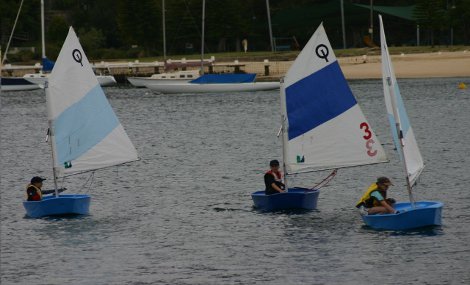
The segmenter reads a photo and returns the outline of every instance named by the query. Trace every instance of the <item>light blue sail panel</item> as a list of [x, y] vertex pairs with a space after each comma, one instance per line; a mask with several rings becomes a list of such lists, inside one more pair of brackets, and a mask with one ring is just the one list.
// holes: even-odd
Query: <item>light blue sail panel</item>
[[286, 88], [286, 106], [289, 125], [288, 136], [289, 140], [293, 139], [340, 115], [357, 104], [357, 103], [346, 81], [337, 61], [312, 74]]
[[396, 83], [395, 81], [394, 87], [396, 100], [397, 102], [398, 111], [400, 118], [400, 126], [403, 132], [403, 136], [406, 136], [407, 133], [410, 128], [410, 123], [407, 114], [402, 97], [401, 96], [397, 81]]
[[[400, 126], [404, 137], [406, 136], [410, 128], [410, 124], [404, 104], [404, 103], [399, 90], [398, 84], [395, 80], [394, 89], [394, 95], [397, 102], [398, 114], [400, 118]], [[388, 117], [392, 132], [393, 141], [398, 153], [401, 161], [403, 159], [402, 154], [399, 150], [402, 147], [396, 131], [396, 120], [392, 114], [388, 114]]]
[[54, 127], [58, 160], [60, 164], [74, 160], [89, 150], [100, 142], [119, 125], [119, 122], [99, 85], [97, 85], [79, 101], [68, 108], [54, 121]]
[[404, 159], [403, 158], [400, 150], [401, 148], [401, 144], [399, 140], [397, 132], [395, 131], [396, 129], [396, 121], [393, 115], [394, 114], [388, 114], [389, 123], [391, 127], [391, 131], [393, 139], [394, 144], [397, 151], [399, 155], [400, 160]]

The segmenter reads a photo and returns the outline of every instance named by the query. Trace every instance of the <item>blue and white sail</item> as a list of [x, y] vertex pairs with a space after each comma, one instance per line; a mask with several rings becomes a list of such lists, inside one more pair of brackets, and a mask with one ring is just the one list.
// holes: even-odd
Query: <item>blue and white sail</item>
[[386, 162], [387, 158], [384, 151], [351, 91], [337, 61], [322, 24], [321, 24], [288, 71], [281, 86], [281, 108], [284, 119], [283, 126], [284, 131], [283, 146], [285, 167], [288, 174], [303, 172], [354, 166]]
[[73, 29], [70, 28], [66, 39], [50, 76], [46, 87], [47, 109], [52, 141], [54, 160], [54, 167], [58, 176], [68, 175], [93, 170], [137, 160], [137, 152], [115, 114], [98, 82], [96, 77]]
[[423, 158], [422, 157], [417, 144], [413, 130], [410, 124], [395, 75], [388, 50], [381, 16], [379, 16], [380, 22], [381, 51], [382, 57], [382, 69], [384, 96], [393, 139], [396, 149], [400, 155], [400, 159], [404, 161], [410, 185], [414, 184], [424, 168]]

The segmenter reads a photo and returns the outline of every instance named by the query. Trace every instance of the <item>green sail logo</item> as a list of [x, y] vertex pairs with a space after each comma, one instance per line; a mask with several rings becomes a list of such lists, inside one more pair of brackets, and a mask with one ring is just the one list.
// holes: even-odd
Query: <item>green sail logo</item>
[[64, 162], [64, 168], [67, 169], [72, 167], [72, 165], [71, 161], [67, 162]]
[[305, 161], [305, 157], [302, 155], [297, 155], [296, 159], [297, 163], [304, 163]]

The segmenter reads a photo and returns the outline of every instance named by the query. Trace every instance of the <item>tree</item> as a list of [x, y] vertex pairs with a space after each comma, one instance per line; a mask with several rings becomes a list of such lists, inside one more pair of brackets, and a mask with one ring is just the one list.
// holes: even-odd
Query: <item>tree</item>
[[434, 46], [434, 35], [435, 31], [441, 29], [445, 23], [446, 15], [446, 5], [445, 0], [416, 0], [416, 7], [414, 13], [416, 18], [419, 25], [429, 30], [431, 39], [431, 46], [435, 47]]
[[124, 0], [119, 0], [117, 3], [117, 24], [119, 29], [119, 33], [125, 44], [129, 47], [132, 45], [139, 45], [144, 47], [148, 55], [151, 50], [155, 50], [160, 41], [161, 27], [160, 16], [161, 8], [157, 4], [157, 0], [142, 0], [138, 1]]

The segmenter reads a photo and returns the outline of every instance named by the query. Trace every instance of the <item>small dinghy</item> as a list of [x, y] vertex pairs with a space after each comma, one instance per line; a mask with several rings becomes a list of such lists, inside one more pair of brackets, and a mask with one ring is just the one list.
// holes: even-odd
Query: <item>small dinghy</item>
[[412, 193], [412, 189], [425, 166], [415, 138], [413, 130], [410, 124], [393, 69], [387, 45], [381, 16], [379, 16], [380, 24], [383, 82], [385, 103], [387, 111], [394, 144], [402, 162], [410, 201], [409, 203], [395, 203], [394, 208], [399, 212], [396, 214], [386, 214], [366, 215], [362, 216], [364, 223], [369, 226], [375, 229], [398, 230], [405, 230], [423, 227], [441, 225], [441, 215], [443, 203], [436, 201], [421, 201], [415, 202]]
[[317, 208], [317, 204], [318, 198], [320, 192], [318, 189], [298, 188], [290, 188], [287, 192], [274, 194], [270, 195], [266, 195], [264, 190], [252, 193], [252, 197], [255, 207], [255, 208], [264, 210], [265, 211], [271, 211], [293, 209], [298, 209], [313, 210]]
[[281, 99], [282, 127], [283, 170], [285, 174], [284, 184], [288, 191], [283, 193], [267, 195], [262, 190], [251, 194], [255, 208], [266, 211], [271, 211], [287, 209], [316, 209], [320, 190], [314, 186], [313, 189], [288, 187], [287, 178], [292, 175], [300, 175], [304, 173], [386, 162], [388, 161], [380, 142], [374, 134], [355, 98], [352, 93], [336, 59], [322, 24], [321, 24], [295, 61], [281, 82], [280, 95]]
[[367, 215], [363, 216], [364, 222], [369, 226], [375, 229], [396, 230], [405, 230], [429, 226], [441, 225], [441, 213], [443, 205], [441, 202], [431, 201], [421, 201], [412, 203], [407, 202], [395, 203], [394, 208], [399, 212], [396, 214], [387, 214]]
[[68, 35], [61, 50], [57, 61], [45, 85], [47, 112], [49, 123], [48, 139], [50, 143], [52, 156], [55, 194], [43, 197], [41, 201], [23, 201], [27, 216], [35, 218], [52, 215], [88, 214], [91, 196], [83, 194], [59, 194], [57, 182], [58, 178], [96, 170], [137, 160], [137, 152], [105, 96], [73, 29], [70, 27]]
[[61, 194], [57, 196], [53, 195], [49, 195], [43, 196], [42, 201], [24, 201], [23, 203], [26, 210], [28, 216], [32, 218], [38, 218], [46, 216], [63, 215], [85, 215], [89, 213], [89, 207], [91, 198], [90, 195], [82, 194]]

